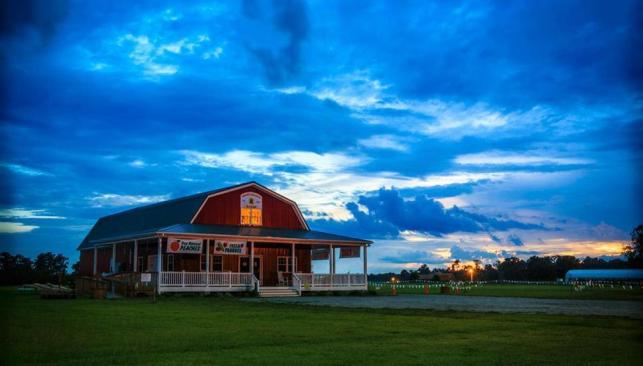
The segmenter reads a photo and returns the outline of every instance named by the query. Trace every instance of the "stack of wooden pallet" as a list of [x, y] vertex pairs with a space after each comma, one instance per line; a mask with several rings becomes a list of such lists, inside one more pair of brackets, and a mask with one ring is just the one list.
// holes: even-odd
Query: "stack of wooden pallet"
[[64, 299], [75, 298], [74, 290], [70, 288], [65, 286], [49, 284], [50, 283], [44, 284], [37, 283], [23, 286], [25, 288], [32, 288], [39, 292], [41, 298], [46, 299]]

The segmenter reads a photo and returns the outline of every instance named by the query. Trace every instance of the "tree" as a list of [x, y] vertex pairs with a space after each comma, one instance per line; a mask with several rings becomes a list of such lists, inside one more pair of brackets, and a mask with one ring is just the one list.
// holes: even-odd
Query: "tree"
[[422, 264], [418, 269], [418, 273], [421, 274], [427, 274], [431, 273], [430, 269], [429, 268], [426, 264]]
[[526, 261], [527, 267], [527, 278], [530, 280], [544, 280], [551, 281], [556, 279], [556, 267], [554, 263], [554, 258], [547, 256], [543, 257], [533, 256]]
[[7, 285], [14, 285], [32, 282], [34, 278], [34, 272], [32, 266], [32, 261], [28, 258], [18, 254], [14, 256], [7, 252], [0, 253], [0, 284]]
[[460, 266], [461, 262], [459, 259], [455, 259], [451, 265], [449, 266], [448, 270], [451, 272], [456, 272], [460, 270]]
[[497, 261], [497, 267], [501, 279], [512, 280], [526, 280], [527, 268], [526, 262], [520, 258], [514, 257], [506, 258], [501, 262]]
[[34, 262], [33, 267], [38, 281], [45, 282], [52, 282], [59, 283], [61, 276], [65, 274], [68, 264], [68, 258], [60, 254], [54, 254], [50, 252], [39, 254]]
[[631, 241], [629, 245], [625, 246], [624, 250], [622, 254], [626, 256], [628, 260], [628, 266], [635, 268], [643, 268], [643, 256], [641, 252], [641, 246], [643, 242], [643, 225], [638, 225], [631, 233]]

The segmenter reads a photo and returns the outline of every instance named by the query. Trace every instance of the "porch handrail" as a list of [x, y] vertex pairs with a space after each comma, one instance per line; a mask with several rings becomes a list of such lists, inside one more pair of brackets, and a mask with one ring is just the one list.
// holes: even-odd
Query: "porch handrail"
[[174, 271], [164, 271], [160, 273], [159, 286], [162, 287], [249, 287], [253, 286], [253, 282], [256, 278], [251, 273], [231, 272], [196, 272]]
[[258, 278], [253, 274], [252, 275], [253, 288], [256, 289], [257, 293], [260, 292], [260, 282]]
[[301, 295], [301, 280], [298, 275], [298, 274], [293, 272], [292, 275], [292, 280], [294, 289], [295, 288], [299, 295]]
[[350, 273], [340, 274], [329, 274], [307, 273], [295, 273], [300, 282], [300, 288], [312, 289], [312, 290], [321, 288], [325, 289], [334, 288], [361, 288], [365, 287], [367, 282], [365, 274], [354, 274]]

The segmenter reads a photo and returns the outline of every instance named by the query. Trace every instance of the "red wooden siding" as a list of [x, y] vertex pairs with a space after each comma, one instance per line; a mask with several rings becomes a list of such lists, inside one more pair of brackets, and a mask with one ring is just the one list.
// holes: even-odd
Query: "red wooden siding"
[[292, 229], [305, 229], [298, 216], [293, 205], [255, 187], [248, 187], [209, 198], [194, 221], [195, 224], [211, 224], [234, 225], [240, 225], [240, 195], [247, 192], [254, 192], [262, 196], [262, 226], [268, 227]]
[[94, 252], [92, 248], [91, 250], [80, 250], [79, 268], [79, 272], [81, 276], [93, 276], [93, 254]]

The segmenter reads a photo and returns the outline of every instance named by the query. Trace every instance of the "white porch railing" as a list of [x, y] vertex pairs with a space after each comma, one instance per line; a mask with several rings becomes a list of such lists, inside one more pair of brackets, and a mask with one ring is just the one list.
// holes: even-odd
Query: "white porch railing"
[[255, 285], [256, 278], [250, 273], [224, 272], [216, 272], [212, 273], [200, 272], [160, 272], [159, 292], [187, 291], [237, 291], [242, 290], [244, 291], [251, 290]]
[[362, 274], [326, 274], [304, 273], [297, 273], [293, 275], [293, 285], [301, 294], [301, 291], [321, 291], [330, 290], [334, 291], [339, 290], [367, 290], [367, 282], [366, 275]]

